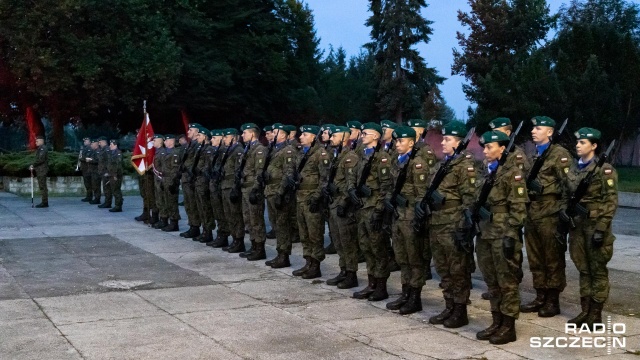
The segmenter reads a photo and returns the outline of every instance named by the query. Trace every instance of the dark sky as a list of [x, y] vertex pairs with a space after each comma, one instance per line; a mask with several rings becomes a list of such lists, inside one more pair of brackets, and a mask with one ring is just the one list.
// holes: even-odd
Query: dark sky
[[[463, 79], [459, 76], [451, 76], [451, 66], [453, 61], [452, 48], [457, 47], [456, 31], [465, 31], [457, 19], [457, 10], [469, 11], [468, 2], [463, 0], [427, 0], [429, 5], [423, 12], [423, 16], [434, 22], [432, 26], [434, 31], [430, 42], [419, 46], [418, 49], [427, 62], [428, 66], [436, 68], [440, 75], [447, 78], [441, 88], [446, 101], [456, 111], [458, 118], [467, 119], [466, 110], [470, 104], [465, 98], [462, 88]], [[364, 24], [368, 16], [368, 0], [304, 0], [314, 13], [318, 38], [321, 38], [321, 48], [327, 50], [330, 44], [336, 48], [342, 46], [349, 56], [357, 54], [363, 44], [369, 41], [369, 29]], [[552, 13], [556, 12], [565, 0], [547, 0]]]

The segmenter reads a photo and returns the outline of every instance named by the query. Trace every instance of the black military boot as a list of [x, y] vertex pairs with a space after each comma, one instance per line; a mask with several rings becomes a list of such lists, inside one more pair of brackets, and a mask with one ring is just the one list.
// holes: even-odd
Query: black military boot
[[546, 297], [546, 289], [538, 288], [536, 288], [536, 298], [531, 302], [526, 304], [520, 305], [520, 311], [525, 313], [536, 312], [544, 305]]
[[487, 328], [481, 331], [476, 334], [476, 338], [479, 340], [489, 340], [492, 335], [499, 329], [502, 323], [502, 318], [503, 318], [502, 314], [498, 311], [492, 311], [492, 318], [493, 320], [491, 325]]
[[153, 227], [153, 226], [159, 222], [159, 216], [158, 212], [154, 211], [152, 211], [152, 214], [150, 219], [149, 220], [149, 225]]
[[267, 266], [271, 266], [280, 256], [281, 251], [279, 249], [278, 252], [276, 256], [273, 259], [265, 261], [265, 265]]
[[574, 324], [578, 327], [580, 327], [585, 321], [586, 320], [589, 313], [590, 307], [590, 298], [588, 297], [582, 297], [580, 298], [581, 302], [581, 311], [577, 316], [573, 318], [568, 320], [567, 323]]
[[367, 300], [370, 301], [379, 301], [384, 300], [389, 298], [388, 292], [387, 289], [387, 278], [376, 278], [376, 286], [374, 292], [368, 296]]
[[199, 242], [201, 243], [205, 243], [205, 244], [213, 241], [212, 230], [208, 228], [204, 228], [204, 230], [200, 237], [200, 238]]
[[[100, 199], [98, 198], [95, 199], [89, 202], [89, 204], [93, 205], [100, 204]], [[144, 219], [140, 220], [138, 221], [144, 221]], [[147, 215], [148, 217], [148, 214]]]
[[271, 264], [270, 266], [275, 269], [288, 267], [291, 266], [288, 254], [284, 252], [280, 252], [276, 258]]
[[324, 250], [325, 254], [329, 255], [336, 254], [337, 252], [334, 245], [332, 241], [324, 248]]
[[214, 248], [218, 248], [227, 247], [228, 245], [228, 235], [222, 235], [218, 232], [216, 239], [215, 239], [211, 242], [207, 243], [206, 245]]
[[39, 204], [34, 207], [38, 208], [47, 208], [48, 206], [48, 202], [44, 202], [44, 201]]
[[255, 244], [255, 248], [253, 252], [247, 256], [247, 260], [250, 261], [256, 261], [266, 259], [265, 244], [265, 242], [256, 242]]
[[431, 266], [427, 266], [425, 270], [425, 281], [432, 280], [433, 278], [433, 276]]
[[560, 310], [559, 297], [560, 291], [557, 289], [548, 289], [546, 294], [545, 303], [538, 311], [538, 317], [552, 317], [556, 315], [560, 314]]
[[179, 231], [179, 229], [178, 220], [171, 219], [168, 225], [163, 228], [162, 227], [162, 231], [167, 232], [175, 232]]
[[237, 241], [238, 243], [238, 238], [237, 240], [234, 236], [231, 244], [227, 245], [228, 246], [224, 246], [220, 249], [223, 251], [228, 252], [228, 250], [232, 247], [238, 246]]
[[353, 288], [358, 286], [358, 279], [355, 271], [346, 271], [345, 278], [337, 284], [337, 288], [342, 289], [348, 289]]
[[152, 227], [155, 229], [162, 229], [168, 225], [168, 218], [166, 217], [161, 217], [157, 223]]
[[197, 226], [190, 226], [188, 230], [180, 234], [181, 237], [187, 238], [191, 238], [196, 237], [200, 235], [200, 228]]
[[502, 324], [489, 339], [489, 343], [497, 345], [504, 344], [515, 341], [517, 339], [515, 327], [515, 318], [507, 315], [502, 315]]
[[445, 298], [445, 308], [440, 314], [433, 316], [429, 319], [429, 323], [436, 325], [443, 324], [452, 314], [454, 310], [454, 303], [453, 298]]
[[443, 323], [444, 327], [449, 328], [458, 328], [463, 326], [468, 325], [467, 307], [466, 303], [462, 304], [454, 304], [454, 308], [452, 313]]
[[309, 256], [304, 256], [305, 261], [305, 265], [302, 267], [298, 269], [293, 271], [292, 274], [294, 276], [301, 276], [309, 270], [311, 263], [311, 257]]
[[268, 232], [266, 234], [266, 238], [269, 239], [274, 239], [276, 238], [275, 231], [273, 228]]
[[399, 309], [399, 314], [404, 315], [411, 314], [422, 310], [421, 293], [422, 287], [411, 287], [411, 288], [407, 302]]
[[410, 288], [407, 284], [402, 284], [402, 292], [399, 297], [395, 300], [387, 303], [385, 307], [389, 310], [399, 310], [407, 301], [409, 296]]
[[105, 202], [106, 203], [103, 203], [99, 205], [98, 204], [98, 208], [112, 208], [112, 204]]
[[243, 236], [242, 238], [234, 238], [234, 246], [230, 246], [227, 251], [230, 253], [238, 253], [245, 252], [246, 250]]
[[339, 268], [341, 269], [340, 273], [335, 277], [327, 280], [326, 283], [326, 284], [331, 286], [335, 286], [346, 278], [346, 268], [344, 267]]
[[590, 330], [594, 332], [594, 324], [602, 324], [602, 310], [605, 303], [600, 303], [596, 302], [591, 298], [589, 308], [589, 313], [584, 321], [587, 325]]
[[122, 207], [119, 205], [118, 205], [114, 207], [110, 209], [109, 208], [109, 212], [122, 212]]
[[484, 300], [490, 300], [492, 297], [491, 293], [487, 291], [488, 292], [484, 292], [481, 294], [481, 298]]
[[302, 278], [305, 279], [311, 279], [318, 278], [322, 276], [320, 266], [321, 262], [316, 259], [312, 258], [311, 259], [311, 263], [308, 270], [304, 273], [302, 274]]
[[366, 287], [359, 291], [354, 292], [352, 296], [353, 298], [358, 299], [366, 299], [375, 291], [376, 285], [376, 278], [372, 275], [368, 275], [368, 284]]
[[92, 200], [92, 196], [88, 195], [84, 198], [80, 200], [83, 202], [90, 202]]
[[255, 244], [256, 244], [255, 240], [251, 239], [250, 241], [251, 245], [251, 247], [246, 251], [239, 253], [239, 257], [244, 258], [248, 258], [246, 257], [254, 251], [255, 251]]
[[142, 210], [142, 214], [139, 215], [135, 217], [136, 221], [142, 221], [149, 220], [149, 209], [145, 208], [143, 209]]

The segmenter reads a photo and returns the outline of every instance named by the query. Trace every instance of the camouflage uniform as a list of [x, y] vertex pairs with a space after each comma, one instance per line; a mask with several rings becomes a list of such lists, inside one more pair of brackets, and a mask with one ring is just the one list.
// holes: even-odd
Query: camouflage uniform
[[[114, 197], [115, 203], [115, 208], [118, 209], [122, 207], [123, 201], [123, 196], [121, 190], [123, 175], [122, 152], [117, 148], [114, 150], [105, 151], [108, 156], [107, 169], [108, 176], [107, 180], [109, 184], [108, 186], [110, 189], [110, 195]], [[109, 199], [109, 203], [111, 202]]]
[[484, 220], [480, 222], [481, 235], [477, 239], [476, 249], [479, 266], [489, 290], [493, 295], [491, 299], [491, 311], [500, 313], [517, 319], [519, 315], [520, 298], [518, 289], [520, 280], [517, 275], [519, 264], [518, 258], [522, 245], [519, 241], [515, 241], [514, 259], [506, 259], [503, 252], [503, 239], [507, 237], [512, 239], [519, 240], [519, 232], [526, 216], [527, 193], [524, 178], [520, 169], [512, 164], [506, 164], [498, 169], [494, 185], [490, 193], [485, 206], [493, 215], [491, 220]]
[[262, 172], [268, 149], [257, 140], [254, 140], [247, 154], [247, 158], [242, 177], [242, 205], [244, 222], [248, 225], [250, 239], [258, 243], [264, 243], [266, 240], [266, 228], [264, 215], [265, 207], [264, 195], [262, 191], [258, 191], [259, 196], [257, 204], [253, 205], [249, 200], [249, 196], [253, 188], [258, 186], [256, 179], [257, 175]]
[[[552, 144], [548, 150], [549, 153], [537, 177], [540, 182], [544, 187], [543, 194], [538, 194], [529, 189], [530, 205], [528, 209], [528, 214], [525, 224], [525, 242], [529, 265], [533, 278], [533, 287], [539, 290], [555, 289], [560, 292], [565, 288], [566, 284], [564, 247], [556, 241], [554, 236], [558, 223], [558, 211], [565, 206], [566, 202], [565, 180], [570, 166], [571, 155], [567, 150], [558, 145]], [[537, 155], [532, 162], [536, 161]]]
[[98, 171], [101, 177], [102, 187], [105, 199], [104, 200], [104, 204], [110, 206], [112, 202], [113, 196], [107, 172], [107, 168], [109, 160], [109, 149], [106, 147], [102, 148], [102, 146], [98, 152]]
[[191, 140], [185, 148], [187, 154], [183, 166], [181, 181], [183, 192], [185, 210], [187, 214], [189, 226], [199, 228], [201, 225], [201, 218], [197, 206], [195, 186], [195, 174], [191, 173], [193, 165], [195, 160], [198, 144], [196, 140]]
[[[570, 255], [579, 273], [580, 296], [589, 299], [599, 304], [604, 303], [608, 298], [610, 288], [607, 265], [613, 254], [613, 245], [615, 238], [612, 232], [612, 220], [618, 205], [617, 185], [618, 181], [617, 172], [610, 164], [606, 163], [596, 171], [587, 192], [579, 203], [588, 210], [587, 216], [574, 216], [576, 228], [569, 231], [569, 245]], [[594, 158], [589, 165], [580, 170], [575, 162], [567, 175], [569, 191], [574, 192], [582, 178], [594, 168], [598, 158]], [[595, 249], [592, 243], [593, 234], [597, 231], [604, 233], [604, 239], [601, 247]]]
[[243, 241], [245, 232], [245, 226], [242, 211], [242, 200], [233, 202], [230, 197], [231, 191], [235, 183], [235, 177], [236, 171], [240, 165], [243, 153], [243, 149], [238, 143], [234, 143], [228, 153], [228, 157], [223, 165], [220, 184], [222, 195], [224, 214], [228, 222], [230, 233], [235, 241]]
[[471, 278], [470, 259], [474, 256], [458, 248], [454, 242], [454, 233], [461, 224], [463, 209], [471, 207], [475, 199], [476, 183], [476, 175], [473, 157], [466, 152], [462, 152], [449, 163], [449, 171], [440, 184], [437, 190], [445, 199], [444, 204], [433, 207], [429, 225], [429, 239], [433, 253], [433, 259], [437, 273], [441, 278], [444, 299], [455, 304], [466, 304], [470, 293]]
[[290, 216], [291, 212], [290, 207], [295, 206], [295, 203], [282, 201], [282, 206], [278, 209], [276, 206], [278, 196], [284, 197], [288, 177], [293, 175], [295, 171], [296, 156], [297, 151], [285, 141], [279, 144], [276, 144], [271, 155], [272, 158], [266, 171], [266, 178], [264, 194], [267, 199], [268, 206], [273, 210], [276, 223], [276, 227], [277, 249], [279, 254], [290, 255], [292, 246], [292, 240], [294, 236], [294, 225]]
[[[222, 191], [220, 185], [221, 179], [215, 177], [210, 179], [209, 184], [210, 201], [214, 219], [216, 223], [217, 230], [216, 239], [227, 239], [230, 234], [229, 225], [223, 208]], [[212, 152], [206, 158], [206, 162], [211, 169], [208, 173], [211, 173], [213, 169], [217, 169], [220, 165], [222, 161], [223, 155], [227, 149], [222, 145], [218, 147], [212, 147]], [[215, 164], [212, 160], [216, 160]], [[216, 158], [216, 152], [218, 153]]]
[[163, 182], [163, 177], [165, 176], [163, 167], [164, 159], [166, 155], [166, 150], [163, 146], [159, 148], [156, 148], [154, 157], [153, 162], [153, 168], [154, 180], [156, 207], [157, 207], [160, 218], [165, 219], [167, 218], [167, 208]]
[[89, 169], [89, 165], [87, 161], [87, 157], [91, 157], [91, 150], [90, 145], [83, 145], [80, 151], [81, 153], [79, 158], [80, 162], [80, 168], [83, 179], [83, 181], [86, 191], [85, 201], [93, 199], [92, 177], [91, 173]]
[[[430, 170], [428, 171], [432, 172], [437, 162], [437, 159], [433, 150], [430, 145], [423, 141], [417, 141], [416, 146], [419, 150], [418, 154], [415, 156], [419, 156], [424, 159]], [[418, 237], [423, 236], [423, 257], [427, 275], [431, 275], [431, 262], [433, 256], [428, 232], [425, 232], [425, 234], [417, 234]]]
[[171, 188], [175, 185], [175, 181], [179, 178], [181, 161], [182, 159], [182, 148], [165, 148], [162, 159], [163, 179], [162, 178], [165, 204], [165, 215], [167, 218], [176, 222], [181, 219], [178, 206], [178, 202], [179, 192], [177, 187], [173, 190], [177, 190], [172, 193]]
[[91, 149], [90, 162], [88, 159], [88, 165], [91, 176], [91, 184], [93, 196], [93, 200], [91, 203], [95, 204], [99, 204], [102, 192], [101, 189], [101, 183], [102, 175], [99, 171], [99, 157], [100, 149], [99, 147], [96, 149]]
[[215, 223], [210, 200], [209, 177], [206, 171], [208, 169], [208, 165], [206, 159], [211, 158], [215, 148], [208, 144], [207, 139], [206, 138], [204, 143], [198, 145], [196, 152], [196, 156], [199, 156], [194, 175], [195, 179], [194, 185], [196, 197], [195, 198], [197, 209], [203, 228], [202, 237], [198, 239], [204, 242], [208, 242], [212, 240], [211, 233], [215, 227]]
[[[328, 180], [330, 157], [326, 150], [317, 145], [308, 149], [309, 155], [306, 163], [299, 175], [299, 180], [300, 184], [296, 193], [297, 209], [297, 221], [305, 259], [312, 258], [319, 262], [323, 261], [325, 257], [324, 248], [324, 223], [319, 207], [322, 200], [321, 189], [326, 186]], [[310, 203], [315, 203], [318, 207], [318, 211], [310, 212]]]
[[37, 148], [35, 160], [33, 166], [37, 180], [39, 190], [41, 194], [42, 200], [42, 204], [48, 204], [48, 191], [47, 184], [48, 162], [48, 150], [44, 144]]

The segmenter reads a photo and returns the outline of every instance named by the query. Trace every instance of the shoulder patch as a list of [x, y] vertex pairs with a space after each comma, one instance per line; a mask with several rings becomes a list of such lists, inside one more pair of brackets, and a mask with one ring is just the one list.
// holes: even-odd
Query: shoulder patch
[[610, 187], [614, 187], [614, 180], [612, 179], [608, 179], [607, 182], [608, 186]]
[[348, 163], [352, 162], [351, 161], [350, 157], [349, 159], [348, 157], [345, 161]]
[[382, 158], [381, 161], [383, 163], [387, 163], [388, 161], [388, 159], [386, 158]]
[[521, 160], [523, 159], [523, 156], [519, 154], [517, 156], [516, 154], [516, 159]]
[[262, 151], [258, 151], [258, 152], [256, 153], [260, 155], [264, 153]]
[[474, 172], [475, 171], [474, 167], [468, 167], [467, 170], [469, 172]]
[[422, 164], [418, 163], [419, 164], [415, 164], [415, 168], [417, 169], [421, 169], [422, 168]]
[[291, 150], [287, 150], [287, 154], [291, 154], [293, 152]]
[[471, 159], [473, 157], [469, 154], [465, 156], [467, 159]]
[[515, 175], [514, 178], [515, 181], [520, 181], [522, 180], [522, 176], [520, 175]]
[[427, 152], [428, 154], [432, 154], [434, 153], [430, 150], [428, 150]]
[[604, 172], [605, 175], [608, 175], [612, 174], [612, 170], [610, 169], [605, 169]]
[[325, 152], [321, 152], [322, 157], [323, 156], [327, 155], [327, 153]]
[[567, 167], [564, 168], [564, 173], [567, 174], [569, 173], [569, 168]]
[[565, 163], [568, 162], [568, 158], [565, 157], [560, 159], [561, 163]]

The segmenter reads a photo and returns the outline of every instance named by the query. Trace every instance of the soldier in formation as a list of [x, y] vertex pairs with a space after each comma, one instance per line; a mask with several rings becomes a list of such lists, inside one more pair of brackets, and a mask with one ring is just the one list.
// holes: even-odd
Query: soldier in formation
[[34, 163], [29, 167], [32, 172], [35, 171], [35, 176], [37, 180], [39, 189], [41, 196], [41, 203], [35, 206], [37, 208], [48, 208], [48, 189], [47, 184], [48, 162], [48, 151], [45, 145], [45, 137], [40, 135], [36, 137], [36, 144], [37, 148]]

